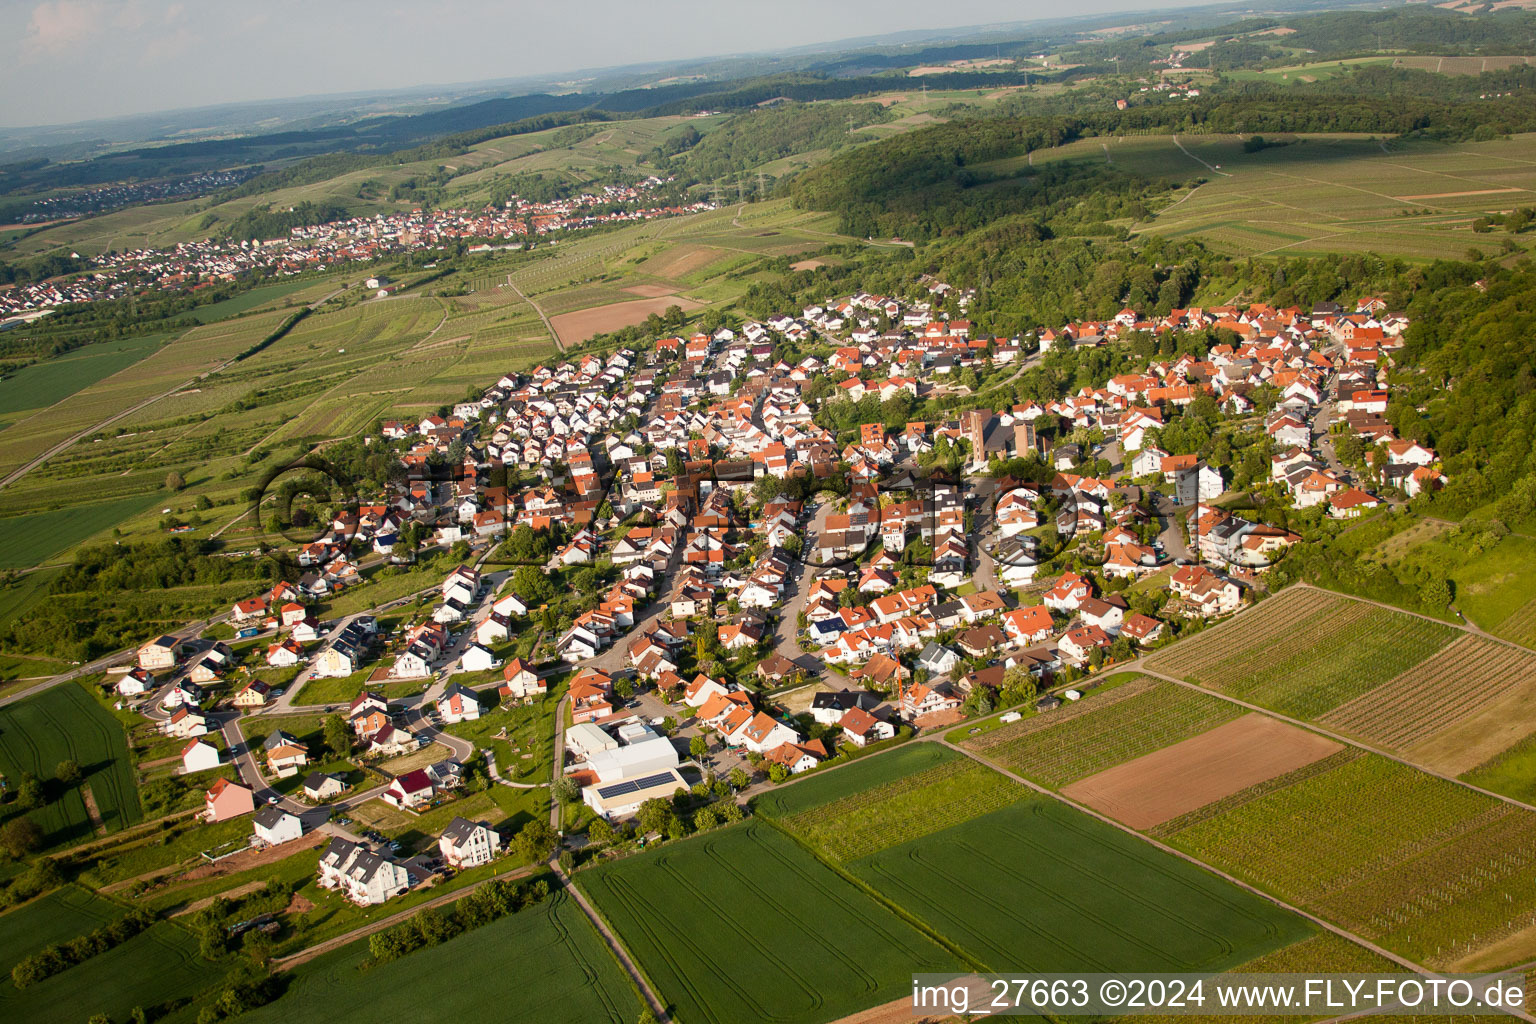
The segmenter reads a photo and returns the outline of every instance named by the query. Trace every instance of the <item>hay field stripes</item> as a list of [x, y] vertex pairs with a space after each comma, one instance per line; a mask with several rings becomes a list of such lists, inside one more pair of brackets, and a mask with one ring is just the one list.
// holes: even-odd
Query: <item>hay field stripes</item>
[[1321, 723], [1395, 749], [1406, 748], [1474, 713], [1481, 705], [1516, 687], [1536, 684], [1536, 654], [1467, 633], [1412, 668], [1319, 718]]

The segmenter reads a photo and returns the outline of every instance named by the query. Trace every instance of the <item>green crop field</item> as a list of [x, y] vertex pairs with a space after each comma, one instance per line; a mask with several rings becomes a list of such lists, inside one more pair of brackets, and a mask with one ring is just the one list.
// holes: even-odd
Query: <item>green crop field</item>
[[23, 990], [16, 990], [7, 973], [0, 983], [0, 1016], [7, 1020], [37, 1024], [80, 1024], [99, 1012], [115, 1020], [126, 1020], [135, 1005], [146, 1009], [188, 997], [216, 981], [221, 974], [199, 955], [197, 939], [173, 923], [163, 922], [108, 951]]
[[1221, 970], [1304, 938], [1313, 931], [1306, 921], [1189, 864], [1049, 798], [1036, 797], [853, 862], [849, 870], [994, 970], [1059, 971], [1138, 971]]
[[990, 760], [1046, 786], [1057, 788], [1198, 734], [1237, 717], [1243, 710], [1235, 704], [1173, 684], [1140, 679], [1122, 685], [1101, 696], [1091, 693], [1068, 709], [1027, 719], [961, 742]]
[[51, 358], [28, 366], [0, 381], [0, 425], [13, 421], [17, 414], [47, 407], [139, 361], [166, 341], [166, 335], [145, 335], [138, 337], [96, 343], [55, 358]]
[[[1399, 763], [1369, 754], [1321, 761], [1329, 770], [1295, 773], [1284, 786], [1260, 785], [1193, 819], [1166, 837], [1168, 842], [1417, 961], [1443, 967], [1460, 962], [1528, 929], [1536, 919], [1536, 815]], [[1504, 963], [1527, 958], [1519, 947], [1492, 954]]]
[[575, 877], [679, 1019], [695, 1024], [771, 1020], [786, 1024], [819, 1024], [908, 994], [912, 973], [960, 969], [955, 957], [770, 826], [747, 822], [578, 873]]
[[775, 819], [782, 819], [809, 811], [834, 801], [900, 780], [910, 775], [955, 761], [959, 754], [940, 745], [923, 743], [899, 746], [877, 757], [866, 758], [798, 782], [794, 785], [768, 791], [755, 800], [756, 813]]
[[1453, 627], [1309, 588], [1291, 588], [1230, 621], [1158, 652], [1146, 662], [1150, 668], [1297, 717], [1316, 718], [1420, 663], [1460, 634]]
[[241, 1017], [250, 1024], [325, 1024], [354, 1018], [362, 1007], [389, 1007], [389, 1016], [401, 1019], [445, 1020], [476, 1015], [493, 1006], [495, 1019], [513, 1024], [541, 1024], [558, 1021], [630, 1024], [640, 1012], [639, 996], [581, 910], [567, 894], [557, 891], [543, 902], [443, 943], [364, 971], [360, 967], [368, 958], [368, 942], [363, 939], [298, 966], [282, 999]]
[[[81, 687], [73, 683], [59, 685], [0, 710], [0, 768], [12, 783], [27, 771], [42, 779], [52, 779], [59, 762], [74, 759], [83, 772], [83, 786], [89, 786], [104, 827], [111, 832], [141, 820], [142, 816], [123, 727]], [[32, 814], [44, 831], [50, 846], [87, 837], [94, 830], [79, 786], [64, 791], [58, 798]]]
[[[126, 911], [115, 903], [97, 896], [78, 886], [68, 885], [41, 898], [0, 916], [0, 964], [10, 965], [50, 944], [61, 943], [89, 932], [124, 915]], [[4, 986], [10, 988], [7, 970]]]
[[162, 496], [141, 494], [114, 500], [28, 515], [0, 518], [0, 568], [20, 568], [38, 565], [137, 514], [160, 503]]
[[780, 823], [834, 860], [849, 861], [956, 825], [1022, 799], [1028, 791], [1011, 780], [963, 756], [949, 752], [951, 756], [938, 764], [780, 819]]

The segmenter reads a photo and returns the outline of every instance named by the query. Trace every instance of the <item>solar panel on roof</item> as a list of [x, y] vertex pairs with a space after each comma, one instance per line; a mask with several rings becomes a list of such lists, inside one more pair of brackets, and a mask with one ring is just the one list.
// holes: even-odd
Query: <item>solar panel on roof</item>
[[668, 772], [653, 775], [634, 780], [627, 780], [600, 787], [598, 793], [605, 800], [620, 796], [628, 795], [661, 785], [674, 780], [673, 775]]

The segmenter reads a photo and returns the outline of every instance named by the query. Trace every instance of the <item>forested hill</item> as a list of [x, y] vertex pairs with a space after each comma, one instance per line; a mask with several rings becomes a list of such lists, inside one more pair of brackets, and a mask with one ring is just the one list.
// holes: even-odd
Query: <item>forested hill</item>
[[[1407, 85], [1388, 96], [1353, 83], [1339, 89], [1322, 83], [1284, 88], [1252, 83], [1192, 103], [1133, 106], [1125, 110], [1063, 115], [968, 119], [918, 130], [845, 152], [794, 179], [789, 192], [798, 207], [837, 212], [843, 232], [859, 236], [897, 236], [923, 242], [947, 232], [968, 230], [996, 217], [1034, 211], [1061, 198], [1048, 187], [1051, 171], [1009, 165], [1001, 170], [984, 166], [1085, 137], [1162, 131], [1249, 134], [1304, 132], [1355, 132], [1395, 136], [1412, 135], [1454, 141], [1536, 130], [1536, 106], [1529, 98], [1536, 85], [1536, 69], [1520, 68], [1502, 74], [1518, 86], [1511, 95], [1481, 100], [1461, 87], [1436, 84], [1440, 99], [1418, 81], [1433, 77], [1422, 73], [1384, 70], [1382, 76]], [[1080, 169], [1075, 178], [1083, 195], [1106, 184]], [[1119, 190], [1134, 194], [1138, 183], [1121, 173]]]

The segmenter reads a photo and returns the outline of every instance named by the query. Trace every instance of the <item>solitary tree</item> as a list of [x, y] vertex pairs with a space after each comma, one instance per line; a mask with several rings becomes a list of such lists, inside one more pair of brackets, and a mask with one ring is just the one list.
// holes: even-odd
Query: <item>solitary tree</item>
[[55, 773], [56, 779], [65, 786], [73, 786], [79, 783], [82, 777], [82, 772], [79, 763], [72, 759], [66, 759], [57, 765]]
[[708, 743], [706, 739], [703, 735], [696, 735], [691, 739], [689, 748], [691, 756], [697, 761], [701, 761], [708, 755]]
[[343, 756], [351, 751], [351, 735], [347, 727], [347, 723], [340, 714], [331, 714], [325, 719], [323, 729], [323, 737], [326, 747], [337, 756]]
[[175, 491], [181, 491], [186, 485], [186, 481], [178, 471], [172, 470], [168, 474], [165, 480], [165, 486], [168, 490]]
[[24, 814], [13, 818], [0, 828], [0, 848], [12, 857], [18, 859], [39, 848], [44, 840], [42, 830], [30, 816]]
[[556, 798], [563, 804], [572, 804], [581, 798], [580, 787], [574, 779], [568, 776], [564, 776], [554, 784], [553, 790]]

